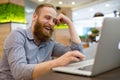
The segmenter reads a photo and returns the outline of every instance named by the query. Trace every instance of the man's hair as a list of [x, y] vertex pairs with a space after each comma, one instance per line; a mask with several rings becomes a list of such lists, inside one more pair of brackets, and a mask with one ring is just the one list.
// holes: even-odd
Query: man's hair
[[40, 9], [42, 9], [44, 7], [48, 7], [52, 8], [56, 10], [56, 8], [51, 4], [44, 3], [46, 4], [41, 4], [37, 6], [34, 13], [39, 14], [40, 13]]

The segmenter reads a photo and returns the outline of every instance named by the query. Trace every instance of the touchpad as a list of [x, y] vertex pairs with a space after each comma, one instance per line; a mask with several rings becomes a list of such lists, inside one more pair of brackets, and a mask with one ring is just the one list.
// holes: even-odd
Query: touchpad
[[78, 70], [82, 70], [91, 71], [93, 66], [94, 65], [89, 65], [82, 67], [78, 68]]

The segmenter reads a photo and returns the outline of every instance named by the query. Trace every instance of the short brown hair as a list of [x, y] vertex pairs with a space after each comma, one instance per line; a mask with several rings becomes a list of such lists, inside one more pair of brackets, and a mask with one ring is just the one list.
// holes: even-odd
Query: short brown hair
[[41, 8], [42, 9], [44, 7], [48, 7], [52, 8], [56, 10], [54, 6], [52, 4], [48, 4], [46, 2], [45, 4], [41, 4], [37, 6], [34, 13], [39, 14]]

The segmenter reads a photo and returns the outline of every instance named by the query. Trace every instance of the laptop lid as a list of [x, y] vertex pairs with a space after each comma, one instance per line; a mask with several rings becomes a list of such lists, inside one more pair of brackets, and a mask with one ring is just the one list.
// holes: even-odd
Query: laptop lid
[[97, 75], [97, 74], [105, 72], [118, 67], [120, 66], [120, 18], [105, 18], [103, 22], [103, 24], [101, 36], [99, 42], [99, 46], [98, 44], [97, 48], [98, 46], [97, 51], [95, 58], [94, 64], [93, 66], [92, 75]]

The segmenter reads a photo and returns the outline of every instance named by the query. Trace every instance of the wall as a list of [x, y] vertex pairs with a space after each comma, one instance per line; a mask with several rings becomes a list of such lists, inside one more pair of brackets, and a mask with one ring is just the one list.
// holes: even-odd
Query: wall
[[5, 39], [10, 32], [11, 28], [9, 27], [11, 26], [10, 23], [5, 23], [7, 24], [0, 24], [0, 57], [1, 57], [3, 50], [2, 51], [3, 47], [3, 46]]
[[58, 42], [68, 46], [69, 44], [70, 46], [70, 35], [68, 29], [56, 29], [53, 34], [53, 38]]

